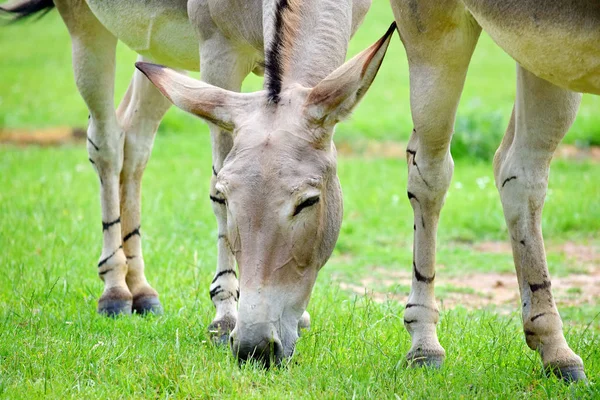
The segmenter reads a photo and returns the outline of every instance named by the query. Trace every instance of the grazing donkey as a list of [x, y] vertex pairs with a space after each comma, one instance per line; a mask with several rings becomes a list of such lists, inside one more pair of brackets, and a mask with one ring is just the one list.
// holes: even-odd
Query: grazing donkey
[[[230, 337], [231, 349], [240, 360], [256, 357], [266, 364], [292, 355], [300, 326], [310, 323], [305, 311], [318, 271], [328, 259], [337, 240], [342, 216], [342, 195], [336, 173], [336, 151], [332, 139], [335, 124], [348, 115], [372, 83], [385, 54], [395, 25], [377, 42], [344, 65], [348, 43], [370, 6], [370, 0], [134, 0], [113, 1], [89, 0], [27, 0], [4, 9], [20, 18], [57, 6], [72, 38], [74, 72], [77, 86], [90, 111], [87, 150], [100, 179], [102, 213], [103, 247], [97, 271], [105, 286], [97, 311], [108, 314], [158, 312], [162, 309], [156, 291], [147, 283], [141, 250], [140, 223], [140, 192], [142, 175], [150, 154], [157, 126], [171, 103], [210, 122], [214, 168], [210, 195], [218, 225], [218, 263], [209, 291], [217, 313], [209, 328], [219, 338]], [[121, 40], [141, 55], [130, 86], [116, 112], [113, 103], [116, 40]], [[251, 72], [265, 72], [265, 90], [248, 94], [237, 94], [245, 77]], [[201, 70], [204, 83], [145, 60], [161, 62], [182, 70]], [[234, 263], [239, 267], [239, 287]]]
[[568, 381], [586, 379], [582, 361], [569, 347], [562, 332], [562, 322], [553, 299], [542, 236], [541, 215], [547, 186], [550, 161], [556, 148], [575, 118], [581, 95], [572, 91], [600, 94], [600, 3], [596, 0], [548, 1], [528, 0], [390, 0], [409, 61], [412, 110], [414, 129], [407, 148], [408, 172], [408, 196], [414, 210], [414, 254], [412, 287], [404, 317], [405, 326], [412, 336], [412, 346], [406, 358], [416, 364], [440, 365], [446, 355], [435, 334], [439, 316], [434, 294], [436, 232], [440, 213], [453, 171], [453, 162], [449, 151], [456, 110], [470, 59], [482, 28], [509, 54], [517, 61], [517, 95], [509, 126], [494, 159], [494, 173], [510, 235], [522, 302], [523, 327], [528, 346], [539, 352], [545, 367]]

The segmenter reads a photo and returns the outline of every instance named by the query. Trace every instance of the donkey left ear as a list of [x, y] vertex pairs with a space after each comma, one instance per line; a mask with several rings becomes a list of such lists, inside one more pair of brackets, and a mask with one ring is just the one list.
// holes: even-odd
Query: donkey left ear
[[136, 66], [162, 93], [168, 100], [181, 109], [202, 118], [207, 121], [213, 123], [226, 130], [232, 131], [235, 127], [237, 119], [252, 109], [253, 105], [262, 94], [254, 93], [246, 94], [229, 91], [192, 78], [163, 66], [144, 62], [136, 62]]
[[397, 29], [394, 21], [383, 37], [371, 46], [338, 68], [314, 87], [310, 92], [305, 102], [305, 112], [310, 119], [322, 125], [333, 125], [348, 116], [364, 95], [372, 83], [382, 63], [393, 33]]

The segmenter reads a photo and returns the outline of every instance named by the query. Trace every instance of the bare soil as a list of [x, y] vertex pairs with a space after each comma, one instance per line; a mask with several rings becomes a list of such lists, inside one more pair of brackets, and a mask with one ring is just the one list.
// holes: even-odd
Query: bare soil
[[[440, 276], [436, 281], [436, 291], [442, 307], [447, 309], [462, 306], [469, 309], [476, 309], [494, 306], [510, 311], [518, 309], [520, 301], [516, 274], [500, 273], [470, 273], [463, 276], [446, 278]], [[562, 252], [566, 258], [577, 261], [587, 273], [578, 273], [552, 279], [553, 294], [559, 306], [576, 306], [586, 304], [596, 304], [600, 298], [600, 252], [597, 247], [568, 242], [551, 247], [551, 251]], [[376, 288], [392, 288], [397, 285], [411, 287], [412, 275], [407, 271], [394, 271], [382, 268], [376, 268], [371, 275], [353, 283], [339, 281], [340, 288], [362, 295], [367, 294], [377, 303], [392, 300], [406, 302], [408, 293], [386, 292]], [[511, 249], [509, 243], [499, 242], [482, 242], [474, 245], [472, 250], [488, 253], [510, 253]]]
[[14, 129], [8, 130], [0, 129], [0, 143], [10, 144], [20, 146], [58, 146], [73, 143], [84, 143], [86, 136], [86, 130], [82, 128], [60, 127], [55, 127], [51, 128], [34, 130], [28, 130]]

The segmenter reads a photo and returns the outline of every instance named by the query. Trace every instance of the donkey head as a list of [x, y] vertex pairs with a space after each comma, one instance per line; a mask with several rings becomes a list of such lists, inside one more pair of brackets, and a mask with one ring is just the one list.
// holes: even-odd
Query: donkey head
[[335, 124], [348, 115], [370, 86], [382, 62], [394, 28], [393, 26], [379, 41], [337, 69], [313, 88], [293, 84], [283, 88], [276, 103], [270, 101], [265, 91], [246, 94], [227, 91], [154, 64], [140, 63], [135, 64], [174, 105], [233, 133], [233, 146], [216, 178], [216, 196], [226, 204], [228, 216], [228, 241], [238, 264], [240, 291], [237, 325], [231, 335], [232, 352], [241, 359], [261, 355], [266, 364], [272, 356], [277, 362], [293, 353], [296, 340], [298, 323], [306, 308], [318, 272], [330, 256], [337, 239], [342, 219], [342, 194], [336, 172], [336, 151], [332, 140]]

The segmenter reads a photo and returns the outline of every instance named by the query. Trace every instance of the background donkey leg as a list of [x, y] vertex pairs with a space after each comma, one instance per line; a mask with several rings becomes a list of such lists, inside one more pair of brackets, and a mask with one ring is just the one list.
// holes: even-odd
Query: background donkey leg
[[103, 27], [90, 10], [85, 1], [57, 1], [56, 5], [69, 31], [72, 41], [73, 68], [77, 87], [90, 112], [87, 146], [90, 161], [97, 171], [100, 181], [103, 239], [103, 247], [98, 266], [98, 274], [104, 282], [104, 291], [98, 302], [98, 312], [110, 315], [122, 313], [127, 314], [131, 313], [132, 297], [125, 280], [127, 272], [126, 256], [122, 248], [120, 217], [119, 180], [123, 159], [123, 132], [118, 123], [114, 107], [114, 83], [116, 38]]
[[[133, 298], [132, 310], [140, 314], [148, 312], [159, 313], [163, 311], [158, 298], [158, 294], [148, 283], [144, 274], [144, 262], [141, 243], [141, 184], [143, 173], [151, 153], [156, 131], [162, 118], [171, 104], [139, 70], [135, 70], [133, 78], [125, 97], [117, 110], [118, 119], [121, 127], [125, 132], [124, 155], [123, 166], [120, 177], [121, 223], [121, 229], [123, 244], [128, 266], [126, 281]], [[139, 56], [138, 61], [148, 61]]]
[[510, 126], [494, 160], [495, 183], [499, 190], [510, 235], [515, 265], [521, 293], [524, 332], [528, 346], [539, 351], [545, 367], [568, 381], [586, 379], [582, 361], [569, 347], [562, 332], [562, 323], [551, 292], [551, 284], [547, 266], [541, 226], [541, 216], [547, 188], [550, 162], [554, 151], [574, 120], [581, 100], [581, 95], [557, 87], [537, 77], [518, 65], [517, 76], [517, 97]]
[[453, 1], [430, 2], [392, 1], [392, 6], [409, 61], [411, 102], [414, 130], [407, 147], [408, 173], [408, 196], [414, 211], [413, 279], [410, 293], [404, 315], [404, 323], [412, 338], [412, 346], [406, 357], [411, 366], [427, 365], [440, 366], [446, 354], [437, 338], [436, 327], [439, 317], [434, 291], [436, 238], [439, 216], [453, 172], [453, 162], [450, 153], [450, 145], [456, 110], [470, 59], [480, 33], [480, 28], [460, 3]]
[[[216, 310], [216, 314], [208, 329], [214, 339], [222, 343], [227, 343], [229, 334], [235, 326], [237, 318], [237, 303], [239, 296], [239, 290], [235, 262], [232, 252], [227, 231], [227, 209], [222, 195], [215, 190], [216, 177], [233, 145], [232, 133], [213, 124], [209, 124], [212, 144], [213, 174], [211, 179], [210, 196], [217, 221], [218, 228], [217, 245], [217, 265], [215, 274], [210, 286], [210, 296]], [[214, 33], [211, 37], [202, 42], [200, 51], [201, 67], [200, 66], [202, 81], [233, 91], [240, 91], [243, 80], [252, 70], [255, 64], [250, 60], [242, 59], [225, 38], [218, 33]]]

